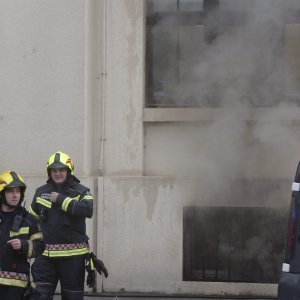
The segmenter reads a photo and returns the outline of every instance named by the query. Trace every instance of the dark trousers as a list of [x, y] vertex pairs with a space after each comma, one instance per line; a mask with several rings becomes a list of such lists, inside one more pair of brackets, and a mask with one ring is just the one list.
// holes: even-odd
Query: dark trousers
[[297, 274], [282, 272], [281, 277], [279, 281], [278, 288], [278, 299], [283, 300], [296, 300], [300, 299], [300, 274]]
[[27, 289], [23, 288], [11, 286], [0, 285], [0, 299], [3, 300], [22, 300], [23, 298], [23, 296], [26, 290]]
[[33, 298], [31, 299], [52, 300], [57, 286], [58, 281], [60, 281], [61, 288], [62, 300], [83, 300], [84, 283], [85, 275], [85, 257], [57, 258], [49, 258], [45, 256], [36, 258], [32, 266], [32, 275], [33, 279], [36, 284], [36, 291], [40, 294], [39, 298]]

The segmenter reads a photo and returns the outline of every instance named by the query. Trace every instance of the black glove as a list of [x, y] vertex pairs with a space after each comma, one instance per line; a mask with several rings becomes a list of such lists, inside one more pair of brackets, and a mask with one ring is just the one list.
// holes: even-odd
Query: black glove
[[91, 258], [89, 254], [86, 259], [85, 268], [88, 274], [87, 275], [86, 284], [87, 282], [88, 287], [92, 288], [94, 289], [96, 285], [96, 276], [93, 263]]
[[23, 296], [23, 300], [34, 299], [39, 299], [40, 295], [40, 294], [36, 289], [31, 286], [31, 284], [29, 284]]
[[96, 275], [94, 270], [90, 270], [92, 271], [89, 271], [87, 277], [86, 282], [89, 288], [91, 288], [95, 289], [96, 283]]
[[85, 268], [88, 274], [87, 277], [86, 282], [88, 286], [89, 287], [94, 289], [96, 285], [96, 277], [95, 268], [99, 274], [105, 273], [104, 274], [106, 278], [108, 277], [108, 273], [106, 268], [103, 262], [99, 259], [91, 252], [90, 252], [86, 258], [86, 261]]
[[91, 258], [98, 273], [101, 274], [103, 273], [106, 279], [108, 276], [108, 272], [103, 262], [99, 259], [91, 252], [89, 255], [90, 255], [90, 259]]

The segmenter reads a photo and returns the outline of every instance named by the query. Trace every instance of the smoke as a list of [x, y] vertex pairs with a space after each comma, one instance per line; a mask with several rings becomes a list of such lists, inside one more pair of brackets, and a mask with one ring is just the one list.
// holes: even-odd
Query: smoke
[[[252, 2], [252, 9], [240, 10], [240, 14], [244, 14], [245, 20], [239, 25], [225, 25], [229, 20], [222, 20], [222, 16], [227, 11], [220, 9], [216, 17], [221, 25], [216, 27], [216, 37], [210, 42], [205, 44], [203, 54], [198, 56], [193, 68], [188, 70], [191, 76], [183, 76], [179, 88], [177, 99], [187, 98], [199, 105], [207, 105], [221, 107], [267, 107], [275, 105], [282, 100], [281, 94], [283, 57], [280, 50], [283, 34], [279, 21], [280, 10], [277, 1], [264, 1]], [[182, 65], [188, 64], [189, 57], [183, 54]], [[204, 33], [210, 30], [203, 27]]]
[[[158, 86], [156, 101], [162, 106], [199, 107], [203, 109], [205, 116], [198, 125], [188, 126], [169, 152], [166, 158], [175, 168], [172, 173], [178, 175], [184, 174], [197, 179], [191, 192], [189, 205], [213, 207], [231, 206], [252, 207], [288, 206], [290, 199], [290, 186], [299, 158], [299, 124], [294, 111], [300, 104], [299, 81], [300, 77], [293, 65], [297, 60], [297, 51], [290, 48], [297, 43], [292, 42], [293, 34], [289, 33], [293, 26], [283, 24], [289, 10], [300, 7], [295, 1], [270, 0], [250, 1], [228, 1], [220, 1], [219, 11], [215, 12], [216, 20], [210, 20], [210, 26], [179, 26], [170, 18], [162, 20], [161, 27], [154, 32], [155, 39], [167, 56], [154, 49], [154, 61], [158, 67], [153, 71], [156, 75]], [[256, 220], [253, 216], [253, 224], [249, 225], [252, 229], [239, 254], [249, 260], [256, 259], [264, 274], [274, 273], [281, 260], [283, 236], [269, 236], [275, 232], [273, 227], [264, 230], [264, 223], [255, 224]], [[223, 235], [219, 252], [230, 253], [235, 249]], [[286, 219], [282, 215], [274, 214], [273, 223], [284, 232]], [[232, 12], [240, 17], [236, 23], [228, 17]], [[214, 229], [204, 224], [198, 228], [205, 228], [206, 232]], [[274, 251], [275, 240], [279, 245]], [[217, 233], [207, 234], [211, 237]], [[244, 217], [239, 224], [244, 223]]]
[[[199, 123], [197, 130], [193, 127], [190, 133], [190, 141], [185, 137], [180, 142], [190, 142], [185, 151], [186, 155], [172, 153], [177, 164], [181, 159], [180, 168], [173, 170], [176, 175], [183, 173], [203, 177], [232, 179], [243, 178], [259, 178], [264, 179], [275, 178], [284, 179], [291, 178], [298, 159], [298, 150], [299, 146], [296, 126], [293, 122], [293, 109], [300, 104], [300, 95], [295, 87], [297, 82], [289, 71], [287, 48], [286, 30], [283, 24], [284, 17], [289, 10], [287, 3], [291, 3], [291, 8], [295, 8], [295, 2], [278, 0], [234, 1], [220, 1], [219, 9], [212, 14], [215, 18], [206, 26], [180, 26], [170, 17], [163, 19], [154, 31], [154, 47], [154, 85], [157, 89], [154, 94], [156, 100], [161, 106], [198, 107], [209, 109], [210, 117]], [[178, 144], [177, 148], [184, 148]], [[168, 56], [161, 54], [167, 52]]]

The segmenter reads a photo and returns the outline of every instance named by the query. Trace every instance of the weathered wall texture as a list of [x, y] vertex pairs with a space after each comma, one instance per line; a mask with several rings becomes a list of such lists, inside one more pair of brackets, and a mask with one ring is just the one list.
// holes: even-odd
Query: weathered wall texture
[[84, 112], [84, 11], [84, 1], [29, 1], [25, 3], [21, 1], [1, 1], [0, 5], [1, 23], [0, 37], [2, 41], [0, 53], [1, 81], [0, 80], [1, 96], [0, 128], [1, 142], [0, 148], [1, 154], [1, 169], [13, 168], [25, 175], [42, 175], [45, 171], [45, 163], [49, 155], [58, 149], [68, 152], [73, 156], [77, 167], [76, 171], [82, 174], [84, 149], [84, 129], [85, 125]]

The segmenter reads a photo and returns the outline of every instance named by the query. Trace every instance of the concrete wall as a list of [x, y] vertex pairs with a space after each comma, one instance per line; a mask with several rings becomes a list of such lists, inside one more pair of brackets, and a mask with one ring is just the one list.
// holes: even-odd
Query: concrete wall
[[[277, 285], [258, 284], [190, 282], [182, 281], [183, 241], [183, 206], [188, 205], [228, 206], [221, 197], [215, 197], [215, 201], [207, 200], [203, 197], [195, 198], [194, 189], [199, 188], [199, 181], [193, 183], [189, 180], [177, 179], [170, 177], [151, 176], [139, 177], [115, 176], [117, 177], [107, 177], [99, 179], [98, 186], [103, 185], [103, 196], [99, 198], [98, 216], [103, 216], [103, 221], [101, 233], [101, 237], [98, 241], [98, 254], [104, 259], [110, 271], [110, 277], [102, 281], [104, 292], [158, 292], [168, 293], [208, 295], [264, 295], [275, 296], [277, 291]], [[241, 202], [234, 205], [248, 206], [241, 198]], [[260, 206], [259, 201], [253, 201], [251, 205]]]
[[[75, 160], [75, 172], [82, 182], [90, 187], [95, 197], [95, 213], [93, 219], [87, 222], [92, 247], [107, 265], [110, 276], [106, 279], [98, 277], [97, 291], [114, 292], [148, 292], [214, 294], [255, 294], [276, 295], [276, 285], [187, 282], [182, 281], [183, 206], [190, 204], [201, 205], [225, 205], [219, 198], [212, 199], [211, 191], [217, 194], [221, 188], [226, 188], [226, 182], [220, 180], [230, 170], [230, 176], [234, 179], [239, 178], [239, 167], [243, 166], [243, 177], [252, 178], [287, 180], [292, 178], [298, 161], [299, 137], [299, 107], [289, 107], [266, 109], [227, 110], [199, 109], [144, 109], [144, 78], [145, 74], [144, 49], [145, 32], [144, 1], [136, 0], [27, 0], [5, 0], [0, 3], [1, 30], [0, 65], [1, 108], [0, 115], [1, 157], [0, 170], [13, 169], [23, 174], [28, 185], [27, 202], [29, 206], [35, 188], [46, 181], [46, 162], [50, 154], [57, 150], [68, 152]], [[280, 196], [267, 198], [264, 204], [251, 201], [250, 206], [287, 205], [289, 201], [289, 186], [283, 183]], [[291, 50], [286, 53], [293, 71], [297, 73], [297, 55]], [[287, 50], [294, 47], [294, 38], [298, 33], [294, 26], [287, 36]], [[226, 125], [234, 129], [235, 137], [223, 134], [216, 136]], [[249, 128], [243, 124], [255, 121], [254, 136], [247, 134]], [[187, 175], [198, 174], [199, 181], [191, 181]], [[237, 202], [233, 205], [249, 205], [249, 202]], [[295, 86], [294, 74], [288, 84]], [[238, 141], [235, 151], [229, 146]], [[246, 143], [239, 143], [241, 137]], [[246, 150], [250, 144], [252, 151]]]
[[[13, 168], [25, 175], [45, 175], [45, 163], [49, 155], [58, 149], [68, 152], [72, 155], [76, 163], [76, 171], [83, 175], [84, 165], [84, 148], [86, 119], [83, 117], [85, 112], [84, 93], [84, 83], [85, 15], [85, 1], [37, 1], [31, 0], [26, 3], [19, 1], [1, 1], [1, 17], [2, 23], [0, 36], [2, 41], [0, 61], [1, 71], [1, 124], [0, 132], [2, 139], [0, 149], [2, 154], [1, 169]], [[12, 148], [15, 153], [12, 159]]]
[[107, 1], [106, 10], [107, 14], [106, 18], [107, 22], [107, 86], [105, 104], [106, 108], [105, 119], [105, 141], [104, 160], [105, 162], [104, 171], [106, 175], [142, 175], [143, 161], [143, 126], [142, 119], [144, 95], [144, 32], [143, 1], [127, 1]]
[[[97, 209], [97, 190], [91, 172], [89, 160], [93, 159], [88, 155], [92, 145], [89, 138], [94, 133], [90, 129], [90, 96], [86, 93], [87, 73], [91, 71], [86, 62], [86, 54], [89, 49], [86, 37], [90, 32], [85, 18], [88, 11], [87, 2], [79, 0], [56, 1], [32, 0], [26, 2], [14, 0], [12, 1], [1, 1], [0, 6], [1, 29], [0, 34], [1, 43], [0, 56], [0, 87], [1, 91], [0, 100], [1, 105], [0, 114], [0, 133], [1, 139], [0, 148], [1, 158], [0, 167], [2, 171], [11, 169], [23, 175], [28, 186], [25, 198], [27, 208], [30, 205], [35, 189], [46, 181], [46, 163], [51, 153], [60, 150], [69, 153], [75, 161], [75, 172], [82, 182], [91, 188], [92, 192], [96, 196], [95, 209]], [[97, 235], [93, 233], [97, 217], [95, 213], [95, 218], [88, 221], [88, 232], [91, 237], [92, 248]]]
[[[98, 254], [103, 258], [111, 272], [111, 276], [98, 284], [104, 292], [152, 292], [208, 294], [239, 294], [276, 296], [277, 285], [220, 283], [182, 282], [183, 207], [187, 205], [238, 206], [277, 206], [288, 205], [290, 192], [288, 184], [283, 181], [292, 178], [297, 164], [299, 144], [298, 127], [299, 109], [293, 106], [270, 109], [182, 109], [143, 109], [144, 59], [144, 21], [142, 17], [143, 1], [110, 1], [107, 5], [107, 87], [106, 95], [104, 176], [98, 179], [99, 197], [98, 216], [101, 220], [98, 227]], [[230, 203], [217, 196], [213, 201], [211, 195], [226, 189], [226, 181], [219, 181], [228, 175], [228, 180], [239, 178], [241, 165], [244, 178], [278, 179], [281, 184], [280, 195], [271, 195], [262, 203], [255, 199], [240, 200]], [[247, 133], [249, 122], [254, 122], [254, 136], [263, 144], [253, 144], [253, 135]], [[200, 180], [196, 182], [196, 189], [191, 180], [183, 180], [192, 172], [198, 172]], [[231, 128], [235, 134], [231, 135], [223, 131], [226, 126]]]

